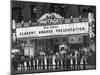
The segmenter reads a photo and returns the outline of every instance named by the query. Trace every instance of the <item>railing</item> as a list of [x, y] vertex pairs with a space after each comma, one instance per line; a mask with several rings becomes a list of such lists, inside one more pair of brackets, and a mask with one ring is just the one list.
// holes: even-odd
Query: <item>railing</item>
[[73, 57], [68, 58], [64, 57], [64, 58], [59, 57], [59, 58], [54, 57], [52, 58], [45, 57], [41, 59], [37, 58], [33, 59], [35, 58], [31, 59], [22, 61], [19, 61], [16, 63], [13, 62], [13, 66], [14, 64], [13, 68], [16, 74], [17, 73], [30, 72], [34, 73], [38, 72], [42, 72], [57, 71], [72, 70], [77, 70], [86, 69], [86, 66], [84, 66], [88, 63], [82, 59], [84, 58], [82, 58], [79, 60], [76, 59], [76, 57], [74, 61], [73, 58]]

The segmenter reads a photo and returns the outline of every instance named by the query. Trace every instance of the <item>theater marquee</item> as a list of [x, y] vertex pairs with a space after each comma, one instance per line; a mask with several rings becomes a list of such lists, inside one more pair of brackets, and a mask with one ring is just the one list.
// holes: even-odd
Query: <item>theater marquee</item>
[[28, 27], [20, 28], [16, 28], [16, 34], [17, 38], [21, 38], [32, 37], [39, 37], [48, 36], [63, 35], [75, 34], [88, 33], [88, 22], [79, 22], [81, 23], [76, 23], [66, 24], [54, 25], [44, 26], [40, 26]]

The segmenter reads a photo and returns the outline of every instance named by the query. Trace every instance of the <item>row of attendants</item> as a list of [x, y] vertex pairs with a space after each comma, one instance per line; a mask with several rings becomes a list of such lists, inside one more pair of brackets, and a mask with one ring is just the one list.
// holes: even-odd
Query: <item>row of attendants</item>
[[17, 56], [15, 59], [15, 56], [12, 60], [12, 66], [15, 71], [30, 70], [58, 70], [56, 69], [63, 70], [69, 70], [82, 69], [86, 69], [87, 59], [87, 57], [86, 52], [79, 53], [77, 52], [71, 52], [73, 53], [65, 54], [66, 53], [61, 54], [57, 53], [56, 55], [52, 56], [46, 56], [42, 55], [38, 57], [34, 57], [28, 58], [30, 57], [20, 56], [22, 57], [18, 59]]

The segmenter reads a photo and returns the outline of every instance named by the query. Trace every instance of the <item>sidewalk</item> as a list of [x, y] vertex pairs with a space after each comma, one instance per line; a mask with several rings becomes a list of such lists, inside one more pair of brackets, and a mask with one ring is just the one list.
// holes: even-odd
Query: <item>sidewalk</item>
[[[81, 68], [80, 69], [74, 68], [76, 69], [62, 69], [64, 68], [56, 70], [55, 68], [48, 70], [29, 70], [17, 71], [14, 73], [19, 74], [25, 74], [38, 73], [51, 72], [55, 72], [68, 71], [75, 71], [84, 70], [82, 65], [81, 64]], [[85, 70], [89, 70], [96, 69], [96, 67], [91, 65], [86, 65], [86, 69]]]

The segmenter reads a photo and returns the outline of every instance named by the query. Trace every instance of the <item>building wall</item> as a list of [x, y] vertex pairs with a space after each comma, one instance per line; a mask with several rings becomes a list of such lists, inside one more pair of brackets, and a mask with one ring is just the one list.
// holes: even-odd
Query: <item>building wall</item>
[[36, 8], [37, 10], [36, 15], [37, 19], [41, 17], [42, 15], [41, 16], [42, 12], [42, 7], [43, 9], [42, 5], [44, 4], [39, 4], [41, 3], [37, 4]]
[[[52, 4], [48, 3], [41, 3], [37, 2], [39, 3], [33, 2], [27, 2], [17, 1], [13, 1], [12, 4], [12, 8], [20, 7], [22, 9], [18, 11], [21, 11], [21, 15], [25, 21], [30, 21], [28, 20], [32, 17], [32, 13], [30, 12], [32, 12], [31, 7], [31, 5], [36, 5], [36, 10], [37, 8], [36, 13], [36, 18], [34, 19], [39, 19], [42, 15], [48, 12], [51, 8], [50, 8]], [[54, 8], [53, 6], [54, 10], [54, 12], [57, 13], [66, 18], [70, 18], [70, 16], [77, 17], [79, 17], [79, 15], [82, 15], [82, 17], [87, 17], [88, 15], [88, 9], [92, 7], [90, 6], [76, 5], [72, 5], [68, 4], [64, 5], [65, 4], [54, 4]], [[95, 11], [95, 7], [93, 8], [92, 6], [93, 10], [94, 11]], [[12, 15], [15, 16], [17, 15]]]
[[27, 6], [23, 8], [22, 11], [23, 20], [25, 21], [29, 21], [31, 16], [31, 10], [30, 6]]
[[[32, 11], [31, 11], [31, 5], [36, 5], [36, 9], [38, 10], [36, 11], [36, 19], [39, 19], [43, 14], [47, 13], [50, 10], [50, 6], [51, 4], [50, 3], [47, 3], [47, 4], [46, 3], [21, 2], [19, 1], [19, 2], [12, 2], [12, 8], [19, 7], [21, 8], [21, 14], [22, 14], [22, 16], [25, 21], [28, 21], [31, 17], [32, 14], [31, 13]], [[60, 8], [60, 5], [58, 4], [54, 7], [55, 9], [54, 10], [55, 10], [55, 13], [58, 13], [58, 14], [61, 13], [60, 15], [63, 15], [66, 18], [71, 16], [75, 16], [75, 17], [78, 16], [79, 13], [79, 7], [78, 6], [75, 6], [75, 5], [73, 6], [73, 5], [65, 5], [65, 7], [64, 8]], [[61, 11], [63, 9], [63, 11]], [[62, 13], [61, 12], [62, 12]], [[64, 15], [63, 14], [64, 14]], [[14, 15], [13, 16], [14, 16]]]

